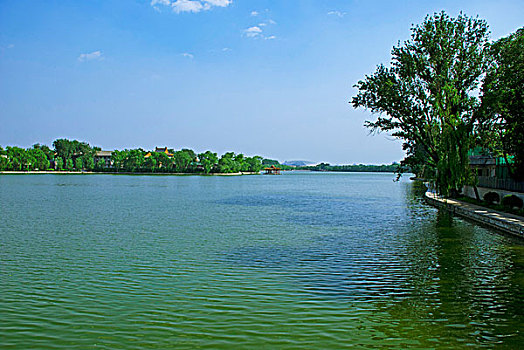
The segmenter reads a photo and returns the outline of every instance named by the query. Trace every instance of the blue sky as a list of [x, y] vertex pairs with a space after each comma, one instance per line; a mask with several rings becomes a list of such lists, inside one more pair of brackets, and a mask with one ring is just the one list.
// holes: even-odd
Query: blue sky
[[409, 37], [411, 24], [421, 23], [425, 15], [444, 10], [454, 17], [459, 11], [488, 20], [493, 40], [506, 35], [524, 25], [524, 1], [423, 1], [259, 0], [147, 0], [35, 1], [0, 1], [0, 144], [27, 147], [37, 142], [51, 144], [54, 139], [64, 137], [87, 141], [104, 149], [167, 146], [177, 149], [188, 147], [200, 151], [211, 150], [221, 153], [229, 150], [250, 155], [258, 154], [281, 160], [301, 159], [342, 164], [361, 163], [390, 163], [403, 157], [400, 143], [385, 135], [371, 135], [361, 124], [372, 115], [363, 110], [353, 110], [348, 103], [355, 92], [352, 86], [365, 75], [373, 72], [377, 64], [389, 62], [391, 46]]

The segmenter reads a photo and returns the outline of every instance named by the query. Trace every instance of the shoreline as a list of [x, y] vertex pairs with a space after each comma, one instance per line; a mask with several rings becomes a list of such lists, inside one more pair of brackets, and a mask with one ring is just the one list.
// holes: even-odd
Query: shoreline
[[0, 171], [0, 175], [67, 175], [145, 175], [149, 176], [153, 175], [164, 176], [229, 176], [257, 175], [261, 174], [257, 172], [249, 172], [227, 173], [210, 173], [206, 174], [202, 173], [163, 173], [157, 172], [153, 173], [143, 172], [104, 172], [82, 171]]
[[502, 212], [488, 208], [465, 202], [453, 199], [442, 198], [431, 192], [426, 192], [424, 196], [427, 203], [436, 207], [446, 209], [452, 213], [498, 230], [524, 239], [524, 218], [517, 215]]

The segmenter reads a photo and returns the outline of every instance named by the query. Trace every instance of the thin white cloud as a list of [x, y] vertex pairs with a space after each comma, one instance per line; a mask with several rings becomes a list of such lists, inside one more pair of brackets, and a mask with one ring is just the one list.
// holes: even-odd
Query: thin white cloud
[[259, 12], [255, 11], [253, 11], [249, 14], [252, 16], [254, 16], [254, 17], [259, 15]]
[[169, 6], [171, 3], [171, 1], [169, 0], [152, 0], [151, 2], [151, 6], [154, 6], [158, 4], [161, 5]]
[[211, 9], [214, 7], [225, 7], [229, 6], [232, 2], [232, 0], [152, 0], [150, 4], [155, 10], [160, 11], [160, 7], [157, 5], [170, 7], [176, 14], [184, 12], [197, 13], [201, 11], [206, 11]]
[[171, 4], [173, 11], [177, 13], [186, 12], [191, 12], [195, 13], [199, 12], [204, 9], [204, 5], [199, 1], [191, 0], [178, 0], [174, 2]]
[[274, 25], [277, 23], [274, 20], [270, 19], [267, 20], [267, 21], [259, 23], [258, 26], [260, 27], [264, 27], [270, 25]]
[[101, 51], [93, 51], [95, 52], [87, 53], [83, 53], [78, 57], [78, 61], [83, 62], [97, 60], [103, 60], [103, 55]]
[[194, 55], [190, 53], [184, 52], [186, 53], [182, 53], [182, 56], [187, 58], [192, 59], [194, 58]]
[[232, 2], [232, 0], [205, 0], [203, 1], [211, 6], [225, 7], [229, 6]]
[[250, 38], [254, 38], [260, 36], [262, 32], [262, 30], [260, 27], [256, 26], [251, 26], [253, 27], [248, 28], [245, 30], [244, 31], [245, 36]]
[[276, 35], [271, 35], [267, 36], [263, 33], [263, 29], [259, 26], [253, 26], [244, 30], [244, 31], [243, 35], [248, 38], [259, 39], [269, 40], [273, 40], [276, 39]]
[[156, 5], [170, 6], [171, 5], [171, 1], [169, 0], [152, 0], [150, 4], [156, 12], [161, 12], [160, 8]]
[[248, 28], [243, 31], [243, 36], [250, 38], [269, 40], [277, 39], [275, 35], [266, 35], [264, 31], [268, 30], [270, 25], [275, 25], [276, 23], [275, 21], [271, 19], [267, 19], [262, 22], [260, 22], [256, 25], [252, 26]]
[[346, 12], [334, 11], [329, 11], [327, 14], [329, 15], [336, 16], [340, 18], [344, 17], [347, 13]]
[[231, 51], [231, 48], [227, 47], [224, 47], [224, 49], [223, 47], [221, 51], [224, 52]]
[[10, 44], [6, 47], [9, 49], [13, 48], [16, 46], [14, 44]]

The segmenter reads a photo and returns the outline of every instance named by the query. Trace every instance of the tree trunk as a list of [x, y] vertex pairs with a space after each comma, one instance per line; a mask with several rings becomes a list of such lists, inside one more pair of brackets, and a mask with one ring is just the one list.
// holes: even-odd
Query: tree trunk
[[474, 186], [473, 187], [475, 194], [475, 196], [477, 201], [481, 201], [478, 190], [477, 186], [476, 185]]

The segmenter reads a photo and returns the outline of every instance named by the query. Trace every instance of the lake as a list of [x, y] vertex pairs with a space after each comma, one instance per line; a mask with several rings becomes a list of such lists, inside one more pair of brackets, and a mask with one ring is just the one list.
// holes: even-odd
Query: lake
[[524, 242], [441, 212], [423, 203], [421, 187], [406, 178], [396, 183], [394, 174], [292, 172], [277, 176], [242, 176], [238, 177], [198, 176], [53, 175], [2, 175], [0, 179], [0, 349], [48, 349], [241, 348], [324, 349], [393, 347], [397, 348], [492, 347], [516, 348], [524, 344]]

